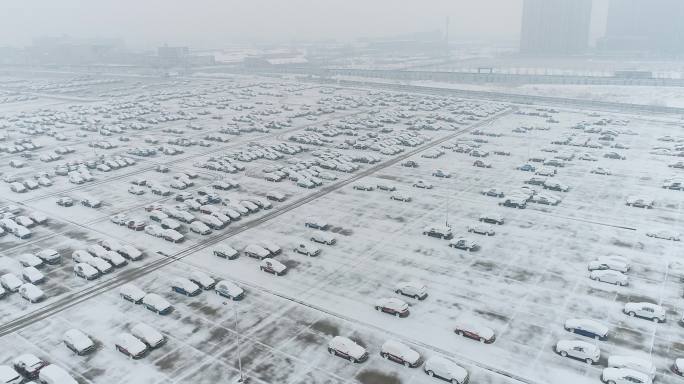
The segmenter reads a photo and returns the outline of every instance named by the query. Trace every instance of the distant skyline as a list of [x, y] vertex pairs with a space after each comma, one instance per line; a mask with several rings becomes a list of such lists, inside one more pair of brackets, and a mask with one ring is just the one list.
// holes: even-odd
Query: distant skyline
[[[2, 0], [0, 4], [0, 45], [26, 46], [36, 37], [67, 35], [78, 38], [121, 38], [131, 48], [148, 49], [167, 43], [171, 45], [186, 45], [196, 48], [220, 48], [235, 43], [287, 43], [293, 41], [339, 40], [346, 41], [444, 29], [446, 15], [450, 17], [449, 35], [453, 41], [460, 39], [483, 39], [515, 42], [519, 37], [523, 0], [426, 0], [422, 1], [394, 0], [361, 1], [357, 0], [255, 0], [247, 1], [225, 0], [197, 0], [190, 2], [183, 0]], [[606, 28], [600, 25], [593, 28], [594, 35]], [[605, 3], [609, 0], [594, 0], [598, 3]]]

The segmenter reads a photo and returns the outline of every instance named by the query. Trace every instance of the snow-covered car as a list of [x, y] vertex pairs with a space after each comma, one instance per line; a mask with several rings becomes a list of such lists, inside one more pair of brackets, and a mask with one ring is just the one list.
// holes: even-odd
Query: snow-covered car
[[171, 304], [169, 302], [159, 295], [154, 293], [148, 293], [142, 300], [142, 304], [149, 310], [155, 313], [162, 315], [171, 312], [172, 308]]
[[413, 187], [424, 189], [432, 189], [434, 186], [432, 184], [424, 182], [425, 181], [419, 180], [413, 184]]
[[529, 201], [534, 203], [548, 205], [554, 205], [552, 206], [558, 205], [561, 201], [560, 199], [553, 196], [542, 194], [538, 194], [530, 197]]
[[406, 345], [396, 340], [389, 340], [382, 344], [380, 352], [380, 356], [386, 359], [411, 368], [418, 367], [421, 363], [420, 358], [420, 354]]
[[616, 152], [609, 152], [605, 154], [604, 153], [604, 158], [612, 159], [625, 160], [626, 158], [626, 157]]
[[200, 287], [189, 279], [181, 277], [178, 277], [173, 279], [171, 283], [171, 287], [172, 291], [188, 296], [195, 296], [199, 295], [202, 291]]
[[654, 206], [654, 201], [651, 199], [646, 198], [642, 197], [631, 196], [626, 199], [626, 203], [625, 204], [632, 207], [652, 209]]
[[496, 188], [489, 188], [481, 190], [481, 194], [486, 196], [503, 198], [505, 194], [504, 193], [504, 192]]
[[372, 191], [375, 189], [374, 186], [373, 186], [369, 184], [355, 184], [353, 187], [353, 189], [357, 190], [368, 191]]
[[166, 342], [166, 337], [161, 333], [152, 327], [145, 323], [138, 323], [131, 328], [131, 334], [141, 341], [150, 349], [157, 348], [162, 345]]
[[194, 221], [189, 225], [189, 229], [193, 232], [197, 233], [201, 235], [207, 235], [212, 233], [212, 231], [210, 227], [206, 224], [201, 221], [197, 220], [195, 221]]
[[66, 331], [63, 335], [62, 339], [66, 347], [75, 353], [80, 356], [87, 354], [95, 349], [95, 344], [88, 335], [77, 329], [71, 329]]
[[436, 377], [451, 383], [454, 384], [463, 384], [467, 383], [469, 379], [469, 375], [466, 369], [451, 361], [438, 356], [433, 356], [426, 360], [423, 369], [426, 374], [431, 377]]
[[608, 384], [651, 384], [652, 380], [644, 373], [628, 368], [617, 368], [609, 367], [603, 369], [601, 376], [601, 382]]
[[666, 318], [666, 312], [664, 308], [659, 305], [646, 302], [629, 302], [624, 305], [623, 312], [624, 313], [631, 317], [638, 317], [656, 322], [665, 322]]
[[403, 193], [399, 192], [395, 192], [390, 195], [390, 199], [393, 200], [397, 201], [408, 202], [412, 201], [412, 197], [410, 195]]
[[33, 284], [29, 283], [25, 283], [19, 287], [18, 293], [19, 291], [20, 296], [31, 303], [35, 303], [45, 299], [46, 296], [42, 290]]
[[684, 358], [679, 358], [675, 359], [671, 367], [671, 371], [675, 374], [679, 376], [684, 376]]
[[118, 225], [126, 225], [129, 220], [129, 219], [126, 215], [122, 214], [118, 214], [110, 217], [110, 221]]
[[505, 221], [502, 215], [494, 214], [489, 213], [491, 214], [484, 214], [479, 217], [479, 221], [482, 222], [486, 223], [491, 224], [503, 225]]
[[81, 201], [81, 205], [92, 208], [97, 208], [101, 207], [102, 203], [102, 201], [98, 199], [90, 198], [83, 198]]
[[564, 328], [567, 331], [584, 336], [599, 340], [604, 340], [608, 337], [609, 328], [598, 321], [587, 319], [573, 318], [565, 321]]
[[22, 269], [22, 277], [25, 282], [35, 284], [40, 284], [45, 281], [45, 277], [37, 268], [29, 266]]
[[495, 235], [495, 231], [494, 230], [491, 226], [487, 225], [469, 225], [467, 228], [468, 232], [489, 236], [493, 236]]
[[145, 291], [130, 283], [122, 285], [119, 289], [119, 294], [122, 299], [129, 301], [135, 304], [140, 304], [146, 295]]
[[478, 249], [479, 245], [475, 242], [471, 240], [464, 238], [454, 238], [456, 239], [452, 239], [449, 243], [449, 246], [453, 248], [469, 251], [474, 251]]
[[7, 384], [20, 384], [24, 382], [24, 379], [16, 370], [9, 366], [5, 365], [0, 365], [0, 383]]
[[140, 340], [131, 334], [129, 333], [120, 333], [116, 338], [115, 347], [118, 351], [129, 357], [133, 359], [139, 359], [145, 356], [148, 351], [148, 347]]
[[304, 243], [300, 243], [296, 246], [295, 246], [293, 250], [298, 253], [308, 256], [315, 257], [313, 256], [318, 256], [321, 252], [321, 248], [317, 246], [310, 244]]
[[477, 161], [473, 162], [473, 166], [480, 168], [492, 168], [492, 164], [488, 162], [486, 162], [482, 160], [475, 160]]
[[392, 185], [382, 184], [377, 184], [377, 188], [378, 190], [389, 191], [391, 192], [396, 191], [396, 187]]
[[286, 198], [287, 197], [283, 194], [279, 192], [275, 191], [271, 191], [266, 194], [266, 198], [269, 200], [281, 202], [285, 200]]
[[223, 245], [213, 250], [213, 254], [218, 257], [227, 258], [225, 259], [231, 260], [236, 259], [239, 255], [239, 251], [236, 250], [229, 246], [228, 246]]
[[38, 381], [43, 384], [79, 384], [67, 371], [60, 367], [54, 364], [50, 364], [40, 370], [39, 374]]
[[588, 364], [594, 364], [598, 363], [600, 356], [600, 350], [598, 346], [590, 343], [578, 340], [559, 340], [555, 347], [555, 351], [562, 356], [577, 359], [585, 362]]
[[245, 255], [253, 258], [262, 259], [268, 258], [271, 254], [268, 250], [258, 245], [254, 244], [249, 244], [243, 251]]
[[123, 266], [127, 265], [127, 260], [118, 253], [114, 251], [104, 251], [99, 257], [116, 267], [123, 267]]
[[38, 268], [43, 266], [43, 260], [36, 256], [36, 255], [29, 253], [25, 253], [18, 256], [18, 260], [20, 264], [24, 267], [34, 267]]
[[610, 355], [608, 359], [607, 366], [613, 368], [620, 368], [631, 369], [642, 373], [648, 376], [652, 380], [654, 380], [656, 375], [656, 367], [652, 360], [645, 358], [635, 356], [615, 355]]
[[407, 317], [410, 313], [408, 304], [402, 300], [395, 298], [387, 297], [378, 299], [375, 303], [374, 308], [378, 311], [386, 313], [393, 315], [397, 317]]
[[629, 284], [629, 280], [628, 276], [621, 272], [613, 270], [608, 269], [606, 270], [597, 270], [591, 271], [590, 275], [590, 279], [601, 282], [622, 286], [626, 286]]
[[590, 172], [594, 174], [605, 175], [611, 175], [612, 173], [609, 169], [602, 167], [597, 167], [593, 169]]
[[468, 321], [457, 321], [454, 328], [454, 332], [459, 335], [465, 337], [480, 341], [482, 343], [487, 343], [485, 344], [493, 343], [496, 339], [494, 330], [490, 328], [474, 322]]
[[[19, 356], [12, 360], [12, 365], [15, 370], [28, 379], [36, 379], [41, 369], [48, 365], [47, 362], [30, 353], [26, 353]], [[0, 378], [0, 382], [5, 383], [1, 380]]]
[[213, 289], [216, 284], [216, 280], [207, 274], [203, 272], [195, 270], [190, 275], [189, 280], [197, 285], [204, 290], [209, 290]]
[[448, 172], [440, 169], [438, 169], [432, 172], [432, 176], [442, 178], [450, 178], [451, 176], [452, 175]]
[[311, 241], [319, 243], [328, 245], [332, 245], [336, 243], [336, 239], [333, 235], [323, 232], [317, 232], [312, 234], [310, 239]]
[[268, 258], [263, 258], [260, 263], [260, 270], [269, 273], [279, 276], [283, 275], [287, 272], [287, 268], [285, 265], [274, 259]]
[[652, 230], [646, 233], [646, 235], [650, 237], [667, 240], [674, 241], [680, 241], [681, 239], [680, 234], [670, 230]]
[[498, 205], [506, 207], [522, 209], [525, 209], [527, 205], [528, 197], [510, 196], [510, 197], [505, 199], [505, 200], [499, 202]]
[[548, 180], [543, 184], [543, 188], [545, 189], [562, 192], [566, 192], [569, 191], [569, 186], [566, 185], [559, 182], [553, 181], [548, 181]]
[[11, 273], [6, 273], [0, 277], [0, 285], [5, 289], [10, 292], [17, 292], [23, 283], [17, 276]]
[[129, 260], [134, 261], [142, 259], [143, 255], [141, 251], [131, 245], [125, 244], [123, 246], [116, 251], [125, 258]]
[[44, 263], [53, 265], [61, 262], [61, 257], [60, 253], [55, 250], [51, 249], [45, 249], [36, 253], [36, 256], [40, 258]]
[[395, 284], [395, 293], [420, 300], [424, 300], [428, 296], [427, 287], [423, 283], [416, 281], [403, 281]]
[[75, 275], [84, 279], [88, 280], [92, 280], [97, 278], [100, 276], [100, 272], [96, 268], [86, 263], [82, 262], [74, 265], [73, 269]]
[[630, 270], [631, 266], [628, 260], [623, 257], [617, 256], [602, 256], [588, 263], [588, 271], [601, 270], [613, 270], [621, 272], [626, 273]]
[[331, 225], [326, 222], [320, 219], [316, 218], [310, 218], [305, 221], [305, 226], [311, 228], [318, 229], [326, 231], [326, 230], [330, 229]]
[[355, 363], [360, 363], [366, 361], [368, 358], [368, 352], [362, 347], [349, 338], [340, 336], [336, 336], [328, 342], [328, 352], [332, 355], [341, 357]]
[[133, 185], [132, 185], [128, 188], [128, 192], [131, 194], [136, 195], [142, 195], [146, 193], [146, 189], [139, 186]]
[[451, 227], [445, 226], [427, 226], [423, 228], [423, 235], [449, 240], [453, 238], [453, 235]]
[[214, 288], [216, 294], [234, 300], [240, 300], [244, 297], [245, 291], [234, 283], [226, 280], [222, 280], [217, 283]]

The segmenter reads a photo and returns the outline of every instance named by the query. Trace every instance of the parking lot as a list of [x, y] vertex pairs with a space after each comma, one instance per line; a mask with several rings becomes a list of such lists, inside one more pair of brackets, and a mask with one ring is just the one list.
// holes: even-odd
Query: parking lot
[[[629, 355], [653, 360], [660, 384], [682, 380], [669, 370], [676, 358], [684, 357], [681, 242], [665, 239], [663, 229], [674, 239], [681, 232], [684, 210], [683, 188], [669, 187], [684, 177], [677, 163], [684, 138], [680, 116], [646, 116], [518, 105], [442, 97], [316, 86], [310, 84], [242, 77], [224, 79], [73, 81], [61, 78], [24, 78], [17, 89], [36, 98], [0, 105], [2, 142], [0, 200], [8, 220], [35, 212], [47, 216], [47, 223], [30, 227], [30, 236], [17, 237], [9, 224], [0, 240], [0, 274], [22, 275], [21, 255], [54, 248], [62, 257], [61, 263], [41, 265], [43, 299], [33, 304], [14, 292], [0, 299], [0, 365], [28, 352], [64, 368], [80, 383], [213, 383], [238, 377], [235, 313], [237, 308], [243, 371], [256, 383], [435, 383], [421, 368], [408, 368], [380, 357], [380, 346], [389, 339], [398, 340], [420, 353], [422, 361], [439, 355], [467, 369], [472, 383], [598, 383], [611, 355]], [[144, 256], [89, 281], [74, 275], [73, 253], [106, 239], [136, 247]], [[171, 291], [174, 277], [188, 277], [196, 270], [235, 283], [246, 291], [243, 299], [235, 302], [207, 290], [194, 297]], [[142, 321], [167, 337], [166, 343], [134, 361], [115, 349], [116, 337]], [[628, 259], [627, 286], [589, 279], [588, 262], [608, 255]], [[174, 310], [163, 316], [120, 298], [119, 289], [126, 282], [167, 299]], [[561, 339], [582, 340], [599, 346], [602, 357], [593, 365], [560, 356], [554, 347]], [[288, 268], [283, 276], [264, 273], [262, 261], [244, 255], [244, 248], [267, 241], [283, 249], [272, 258]], [[328, 342], [335, 336], [349, 337], [368, 351], [369, 360], [356, 364], [328, 354]], [[609, 328], [607, 340], [593, 340], [564, 330], [566, 319], [595, 319]], [[92, 337], [96, 349], [79, 357], [63, 346], [62, 334], [73, 327]], [[659, 324], [622, 313], [628, 302], [661, 304], [667, 320]], [[492, 329], [497, 339], [490, 345], [456, 335], [453, 326], [463, 321]], [[391, 297], [406, 301], [411, 315], [402, 319], [376, 310], [377, 300]], [[462, 238], [478, 244], [472, 251], [449, 247], [450, 241], [427, 235], [427, 228], [447, 228], [454, 239]], [[396, 294], [397, 283], [416, 280], [428, 288], [424, 301]], [[158, 225], [149, 214], [159, 211], [179, 222], [176, 234], [143, 229]], [[211, 205], [220, 211], [246, 209], [239, 219], [213, 226]], [[53, 185], [13, 192], [10, 185], [38, 179], [45, 173]], [[177, 211], [187, 212], [195, 222], [207, 223], [210, 233], [196, 232]], [[241, 253], [234, 261], [216, 256], [213, 251], [228, 245]], [[60, 145], [74, 150], [49, 162], [40, 158]], [[320, 244], [310, 240], [319, 231], [333, 236], [335, 244]], [[481, 216], [502, 216], [503, 225], [481, 223]], [[146, 180], [139, 194], [130, 193], [131, 180]], [[491, 237], [468, 230], [477, 226], [495, 232]], [[69, 94], [51, 92], [50, 84], [73, 90]], [[507, 201], [523, 198], [524, 209], [508, 206]], [[194, 210], [192, 200], [216, 198]], [[325, 231], [305, 225], [313, 221], [327, 223]], [[126, 166], [97, 168], [121, 158]], [[295, 250], [317, 248], [321, 251], [312, 257]], [[532, 177], [547, 179], [544, 185], [526, 184]], [[102, 202], [96, 209], [82, 205], [88, 199]], [[270, 204], [247, 210], [245, 201]], [[221, 181], [236, 184], [226, 190], [214, 186]], [[57, 204], [65, 196], [73, 200], [73, 207]], [[482, 194], [491, 188], [505, 194], [501, 197]], [[20, 140], [31, 140], [38, 148], [22, 147]], [[285, 199], [270, 199], [273, 191]]]

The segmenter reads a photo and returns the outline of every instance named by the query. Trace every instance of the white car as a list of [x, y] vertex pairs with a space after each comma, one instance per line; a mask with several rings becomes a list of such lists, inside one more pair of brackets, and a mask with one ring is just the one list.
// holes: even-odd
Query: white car
[[100, 276], [100, 272], [97, 269], [86, 263], [76, 263], [73, 268], [75, 275], [79, 277], [83, 278], [87, 280], [92, 280], [97, 278]]
[[585, 319], [573, 318], [565, 321], [564, 326], [565, 330], [577, 334], [600, 340], [604, 340], [608, 337], [609, 328], [601, 323], [590, 319]]
[[222, 246], [218, 248], [216, 248], [213, 252], [213, 254], [218, 257], [227, 258], [225, 259], [231, 260], [235, 259], [239, 256], [239, 252], [231, 247], [229, 246]]
[[101, 258], [116, 267], [122, 267], [128, 264], [127, 263], [127, 262], [125, 258], [124, 258], [118, 253], [114, 251], [104, 251], [100, 256]]
[[426, 374], [431, 377], [437, 377], [455, 384], [463, 384], [468, 383], [469, 375], [466, 369], [451, 361], [438, 356], [433, 356], [426, 361], [423, 369]]
[[654, 380], [656, 375], [656, 367], [652, 360], [633, 356], [610, 355], [608, 359], [608, 367], [615, 368], [622, 368], [631, 369], [642, 373], [648, 376], [652, 380]]
[[681, 241], [680, 234], [673, 231], [667, 230], [656, 230], [654, 231], [650, 231], [646, 233], [647, 236], [655, 238], [673, 241]]
[[654, 201], [651, 199], [643, 197], [631, 196], [626, 199], [626, 205], [629, 206], [640, 208], [652, 209], [654, 206]]
[[38, 379], [40, 383], [47, 384], [79, 384], [67, 371], [62, 368], [54, 364], [50, 364], [43, 368], [39, 372]]
[[199, 295], [202, 291], [200, 287], [189, 279], [181, 277], [178, 277], [173, 279], [171, 286], [172, 291], [188, 296], [195, 296]]
[[39, 284], [45, 281], [45, 277], [39, 270], [34, 267], [26, 267], [22, 269], [22, 277], [24, 281], [30, 283], [35, 284]]
[[423, 300], [428, 296], [427, 287], [423, 283], [415, 281], [403, 281], [396, 284], [395, 288], [395, 292], [402, 295], [414, 298], [414, 299]]
[[588, 271], [601, 270], [613, 270], [621, 272], [626, 273], [630, 270], [631, 266], [627, 259], [619, 256], [605, 256], [599, 257], [588, 264]]
[[455, 325], [454, 332], [461, 336], [466, 337], [488, 344], [493, 343], [496, 339], [494, 330], [488, 327], [475, 322], [467, 321], [457, 321]]
[[207, 235], [212, 233], [212, 232], [211, 228], [204, 223], [200, 221], [194, 221], [189, 225], [189, 229], [193, 232], [197, 233], [201, 235]]
[[563, 357], [568, 357], [584, 361], [588, 364], [594, 364], [598, 363], [600, 356], [600, 351], [599, 347], [593, 344], [577, 340], [559, 340], [555, 347], [555, 351]]
[[188, 279], [200, 287], [205, 290], [209, 290], [213, 289], [216, 284], [216, 281], [212, 277], [207, 274], [200, 271], [193, 271]]
[[33, 254], [27, 253], [19, 255], [18, 260], [23, 267], [35, 267], [37, 268], [42, 266], [43, 265], [43, 261], [38, 257]]
[[314, 232], [311, 237], [311, 241], [319, 243], [328, 245], [332, 245], [336, 243], [336, 240], [334, 236], [325, 232]]
[[19, 289], [19, 293], [21, 297], [27, 300], [31, 303], [35, 303], [41, 301], [46, 297], [43, 291], [39, 288], [33, 284], [29, 283], [24, 283]]
[[58, 264], [61, 260], [61, 255], [56, 250], [50, 249], [45, 249], [40, 251], [35, 255], [38, 257], [46, 263], [49, 264]]
[[493, 227], [486, 225], [469, 225], [467, 229], [468, 229], [468, 232], [489, 236], [494, 236], [495, 234]]
[[616, 368], [611, 367], [603, 369], [601, 377], [601, 382], [608, 384], [651, 384], [652, 380], [649, 376], [641, 372], [627, 368]]
[[666, 318], [666, 311], [662, 306], [655, 304], [644, 302], [630, 302], [625, 304], [622, 312], [632, 317], [638, 317], [657, 322], [665, 322]]
[[18, 277], [11, 273], [7, 273], [0, 277], [0, 283], [7, 291], [12, 292], [17, 292], [23, 283]]
[[263, 258], [260, 263], [260, 270], [269, 273], [279, 276], [283, 275], [287, 272], [287, 267], [283, 264], [274, 259], [268, 258]]
[[133, 359], [138, 359], [144, 357], [148, 351], [148, 347], [140, 340], [131, 334], [127, 333], [122, 333], [117, 336], [115, 344], [115, 348], [120, 352], [129, 357]]
[[601, 167], [598, 167], [591, 170], [591, 173], [595, 174], [604, 175], [611, 175], [612, 173], [609, 169]]
[[23, 377], [16, 371], [12, 367], [5, 365], [0, 365], [0, 383], [5, 384], [19, 384], [23, 382]]
[[70, 329], [63, 334], [63, 341], [68, 348], [78, 355], [83, 355], [95, 349], [95, 345], [88, 335], [77, 329]]
[[474, 251], [478, 249], [479, 245], [475, 242], [465, 238], [457, 238], [450, 240], [449, 245], [449, 247], [450, 247], [458, 249], [470, 251]]
[[166, 337], [162, 334], [152, 327], [144, 323], [138, 323], [131, 328], [131, 334], [137, 338], [145, 344], [148, 348], [153, 349], [158, 347], [162, 345], [166, 342]]
[[258, 245], [253, 244], [249, 244], [244, 250], [244, 254], [247, 256], [259, 259], [264, 259], [270, 256], [270, 252], [266, 249]]
[[374, 308], [378, 311], [384, 312], [398, 317], [407, 317], [410, 313], [409, 308], [407, 303], [399, 299], [395, 298], [388, 297], [378, 299], [375, 303]]
[[121, 286], [119, 290], [119, 293], [122, 299], [129, 301], [135, 304], [140, 304], [146, 295], [146, 293], [135, 285], [129, 283]]
[[229, 281], [223, 280], [224, 281], [219, 281], [216, 285], [214, 289], [216, 294], [234, 300], [241, 300], [244, 296], [244, 290], [235, 284]]
[[[32, 378], [37, 377], [40, 370], [44, 367], [48, 365], [48, 363], [33, 354], [29, 353], [26, 353], [19, 356], [12, 360], [12, 365], [16, 371], [28, 378]], [[0, 383], [2, 380], [0, 377]]]
[[403, 365], [410, 368], [415, 368], [421, 364], [420, 358], [420, 354], [403, 343], [394, 340], [390, 340], [381, 345], [380, 356], [386, 359]]
[[142, 300], [142, 304], [149, 310], [153, 312], [161, 315], [169, 313], [173, 309], [170, 303], [158, 294], [152, 293], [148, 293]]
[[309, 256], [313, 257], [319, 255], [321, 252], [321, 248], [317, 247], [317, 246], [304, 243], [299, 243], [293, 250], [298, 253]]
[[328, 344], [328, 351], [331, 355], [338, 356], [353, 362], [358, 363], [365, 362], [368, 358], [368, 354], [366, 350], [355, 342], [348, 338], [340, 336], [335, 336]]
[[590, 279], [597, 281], [613, 284], [621, 286], [628, 286], [629, 282], [628, 276], [621, 272], [613, 270], [607, 269], [609, 270], [595, 270], [590, 273]]
[[410, 195], [403, 193], [399, 192], [395, 192], [391, 194], [390, 199], [392, 200], [404, 202], [410, 202], [412, 201], [412, 197]]
[[128, 188], [128, 192], [134, 195], [142, 195], [146, 193], [146, 189], [139, 186], [133, 185], [132, 185]]

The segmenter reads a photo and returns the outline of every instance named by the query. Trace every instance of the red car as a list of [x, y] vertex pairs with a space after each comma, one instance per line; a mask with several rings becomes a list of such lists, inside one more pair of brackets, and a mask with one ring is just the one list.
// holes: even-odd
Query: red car
[[467, 337], [487, 344], [495, 342], [495, 335], [494, 331], [490, 328], [477, 324], [465, 322], [459, 322], [455, 327], [454, 332], [461, 336]]

